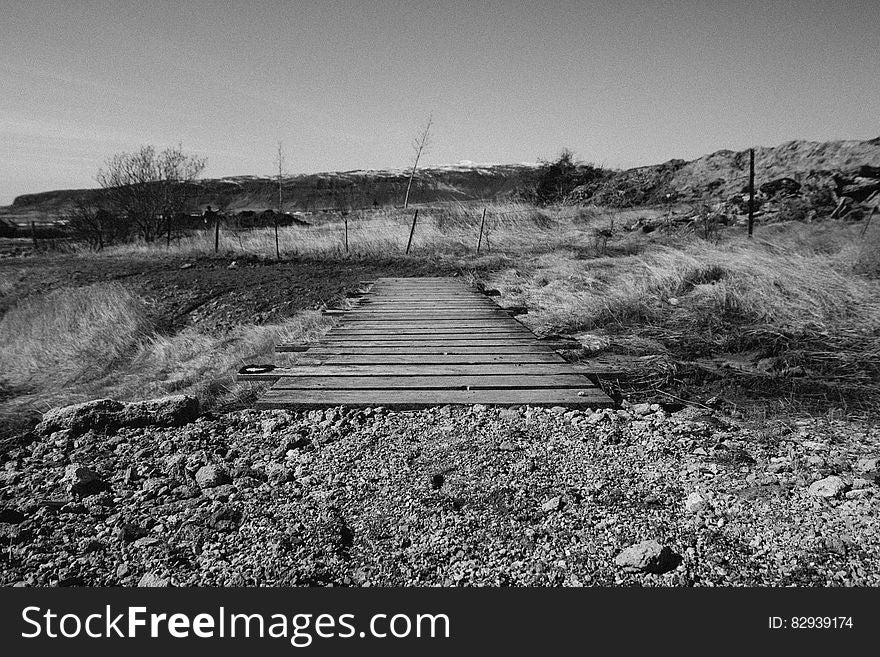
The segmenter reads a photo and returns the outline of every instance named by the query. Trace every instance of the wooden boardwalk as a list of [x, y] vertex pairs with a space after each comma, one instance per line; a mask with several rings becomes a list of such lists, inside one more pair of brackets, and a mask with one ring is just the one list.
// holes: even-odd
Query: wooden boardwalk
[[454, 278], [379, 278], [357, 305], [342, 315], [339, 322], [315, 345], [278, 345], [278, 351], [304, 352], [296, 365], [257, 374], [239, 373], [238, 379], [275, 379], [274, 385], [257, 401], [257, 408], [313, 408], [337, 406], [382, 406], [392, 408], [418, 408], [450, 404], [462, 404], [566, 406], [574, 408], [612, 406], [612, 400], [586, 377], [587, 368], [566, 362], [556, 351], [483, 294]]

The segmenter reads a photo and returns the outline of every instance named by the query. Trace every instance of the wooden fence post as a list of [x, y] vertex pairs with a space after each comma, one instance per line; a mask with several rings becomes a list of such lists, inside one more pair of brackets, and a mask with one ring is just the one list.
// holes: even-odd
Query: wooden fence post
[[345, 253], [347, 254], [349, 253], [348, 230], [348, 214], [343, 215], [344, 221], [344, 235]]
[[214, 253], [217, 254], [219, 250], [219, 241], [220, 221], [220, 217], [219, 212], [215, 218], [214, 245]]
[[875, 213], [878, 212], [878, 205], [874, 205], [871, 210], [867, 217], [865, 224], [861, 232], [861, 237], [865, 236], [867, 232], [872, 218]]
[[407, 245], [405, 254], [407, 255], [409, 254], [415, 229], [417, 220], [418, 212], [417, 208], [414, 213], [409, 239]]
[[167, 248], [170, 248], [171, 240], [171, 233], [172, 227], [171, 218], [169, 217], [167, 221], [167, 242], [166, 244]]
[[487, 211], [485, 207], [483, 208], [481, 221], [478, 242], [476, 252], [477, 255], [479, 255], [480, 251], [483, 233], [485, 223], [486, 213]]
[[754, 150], [753, 147], [750, 151], [750, 162], [749, 185], [749, 207], [748, 230], [748, 235], [750, 239], [753, 235], [754, 215], [754, 185], [755, 169]]
[[274, 234], [275, 242], [276, 256], [276, 260], [280, 260], [279, 238], [278, 235], [278, 221], [275, 217], [274, 224]]
[[35, 228], [35, 224], [32, 220], [30, 223], [31, 233], [32, 238], [35, 251], [36, 250], [38, 250], [38, 244], [36, 232]]

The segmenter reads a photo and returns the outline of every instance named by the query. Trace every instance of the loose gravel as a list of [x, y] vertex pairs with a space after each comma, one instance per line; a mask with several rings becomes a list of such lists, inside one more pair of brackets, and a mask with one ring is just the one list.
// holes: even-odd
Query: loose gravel
[[0, 583], [7, 585], [173, 586], [296, 585], [586, 586], [591, 585], [695, 586], [880, 585], [880, 473], [880, 430], [867, 424], [822, 418], [755, 426], [691, 407], [672, 414], [648, 405], [622, 410], [578, 411], [564, 409], [455, 407], [397, 413], [382, 408], [296, 412], [251, 410], [203, 416], [180, 427], [133, 426], [45, 431], [8, 447], [0, 458]]

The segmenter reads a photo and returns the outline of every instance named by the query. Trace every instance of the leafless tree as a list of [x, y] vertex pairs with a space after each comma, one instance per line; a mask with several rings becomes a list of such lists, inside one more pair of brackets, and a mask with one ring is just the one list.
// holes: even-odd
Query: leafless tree
[[99, 250], [112, 241], [114, 237], [124, 233], [125, 225], [114, 225], [112, 217], [106, 210], [87, 200], [80, 198], [62, 215], [62, 219], [67, 223], [75, 238], [85, 241], [93, 250]]
[[153, 146], [146, 145], [133, 152], [120, 152], [108, 159], [95, 178], [104, 191], [106, 202], [139, 232], [145, 241], [151, 242], [164, 232], [170, 230], [172, 218], [179, 212], [183, 210], [191, 184], [200, 176], [206, 165], [206, 159], [185, 153], [180, 145], [168, 148], [158, 153]]
[[428, 119], [412, 142], [412, 146], [414, 154], [413, 162], [406, 190], [403, 208], [408, 208], [409, 197], [414, 176], [422, 153], [430, 147], [430, 131], [432, 124], [432, 117], [430, 114]]
[[276, 158], [277, 170], [278, 203], [278, 213], [283, 215], [284, 211], [283, 200], [283, 183], [284, 169], [286, 161], [281, 141], [279, 140]]
[[278, 214], [273, 217], [276, 259], [280, 260], [280, 251], [278, 231], [278, 225], [279, 217], [282, 217], [284, 212], [283, 197], [283, 182], [285, 162], [286, 161], [283, 150], [281, 141], [279, 141], [276, 159], [278, 170], [277, 175], [278, 197]]

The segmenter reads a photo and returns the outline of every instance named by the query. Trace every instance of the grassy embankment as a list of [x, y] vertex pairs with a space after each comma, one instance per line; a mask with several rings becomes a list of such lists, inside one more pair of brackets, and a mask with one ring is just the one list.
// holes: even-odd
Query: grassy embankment
[[[880, 394], [880, 281], [880, 228], [860, 237], [861, 227], [834, 223], [761, 225], [755, 240], [748, 241], [740, 228], [724, 229], [716, 241], [705, 241], [692, 231], [626, 232], [622, 227], [657, 211], [610, 212], [598, 209], [539, 209], [522, 206], [490, 207], [488, 222], [489, 252], [474, 255], [480, 213], [462, 207], [420, 212], [410, 259], [432, 258], [472, 274], [504, 292], [503, 302], [531, 308], [523, 320], [538, 331], [574, 333], [588, 330], [606, 339], [608, 351], [642, 357], [642, 372], [634, 379], [637, 393], [690, 395], [715, 390], [737, 400], [761, 398], [815, 408], [875, 406]], [[303, 312], [278, 323], [243, 325], [221, 336], [188, 327], [168, 336], [150, 323], [145, 299], [119, 283], [49, 291], [23, 300], [0, 318], [2, 410], [10, 420], [56, 405], [102, 396], [133, 399], [177, 392], [193, 392], [209, 404], [242, 397], [242, 388], [232, 383], [232, 373], [244, 362], [272, 360], [272, 347], [278, 341], [309, 341], [327, 325], [317, 312]], [[404, 256], [411, 214], [379, 212], [369, 217], [349, 218], [349, 255], [344, 254], [342, 223], [279, 230], [280, 248], [285, 257], [308, 256], [340, 262]], [[75, 255], [86, 264], [121, 255], [196, 258], [213, 253], [213, 234], [180, 239], [169, 250], [162, 245], [123, 245], [100, 253]], [[275, 236], [272, 229], [222, 235], [221, 255], [274, 255]]]

